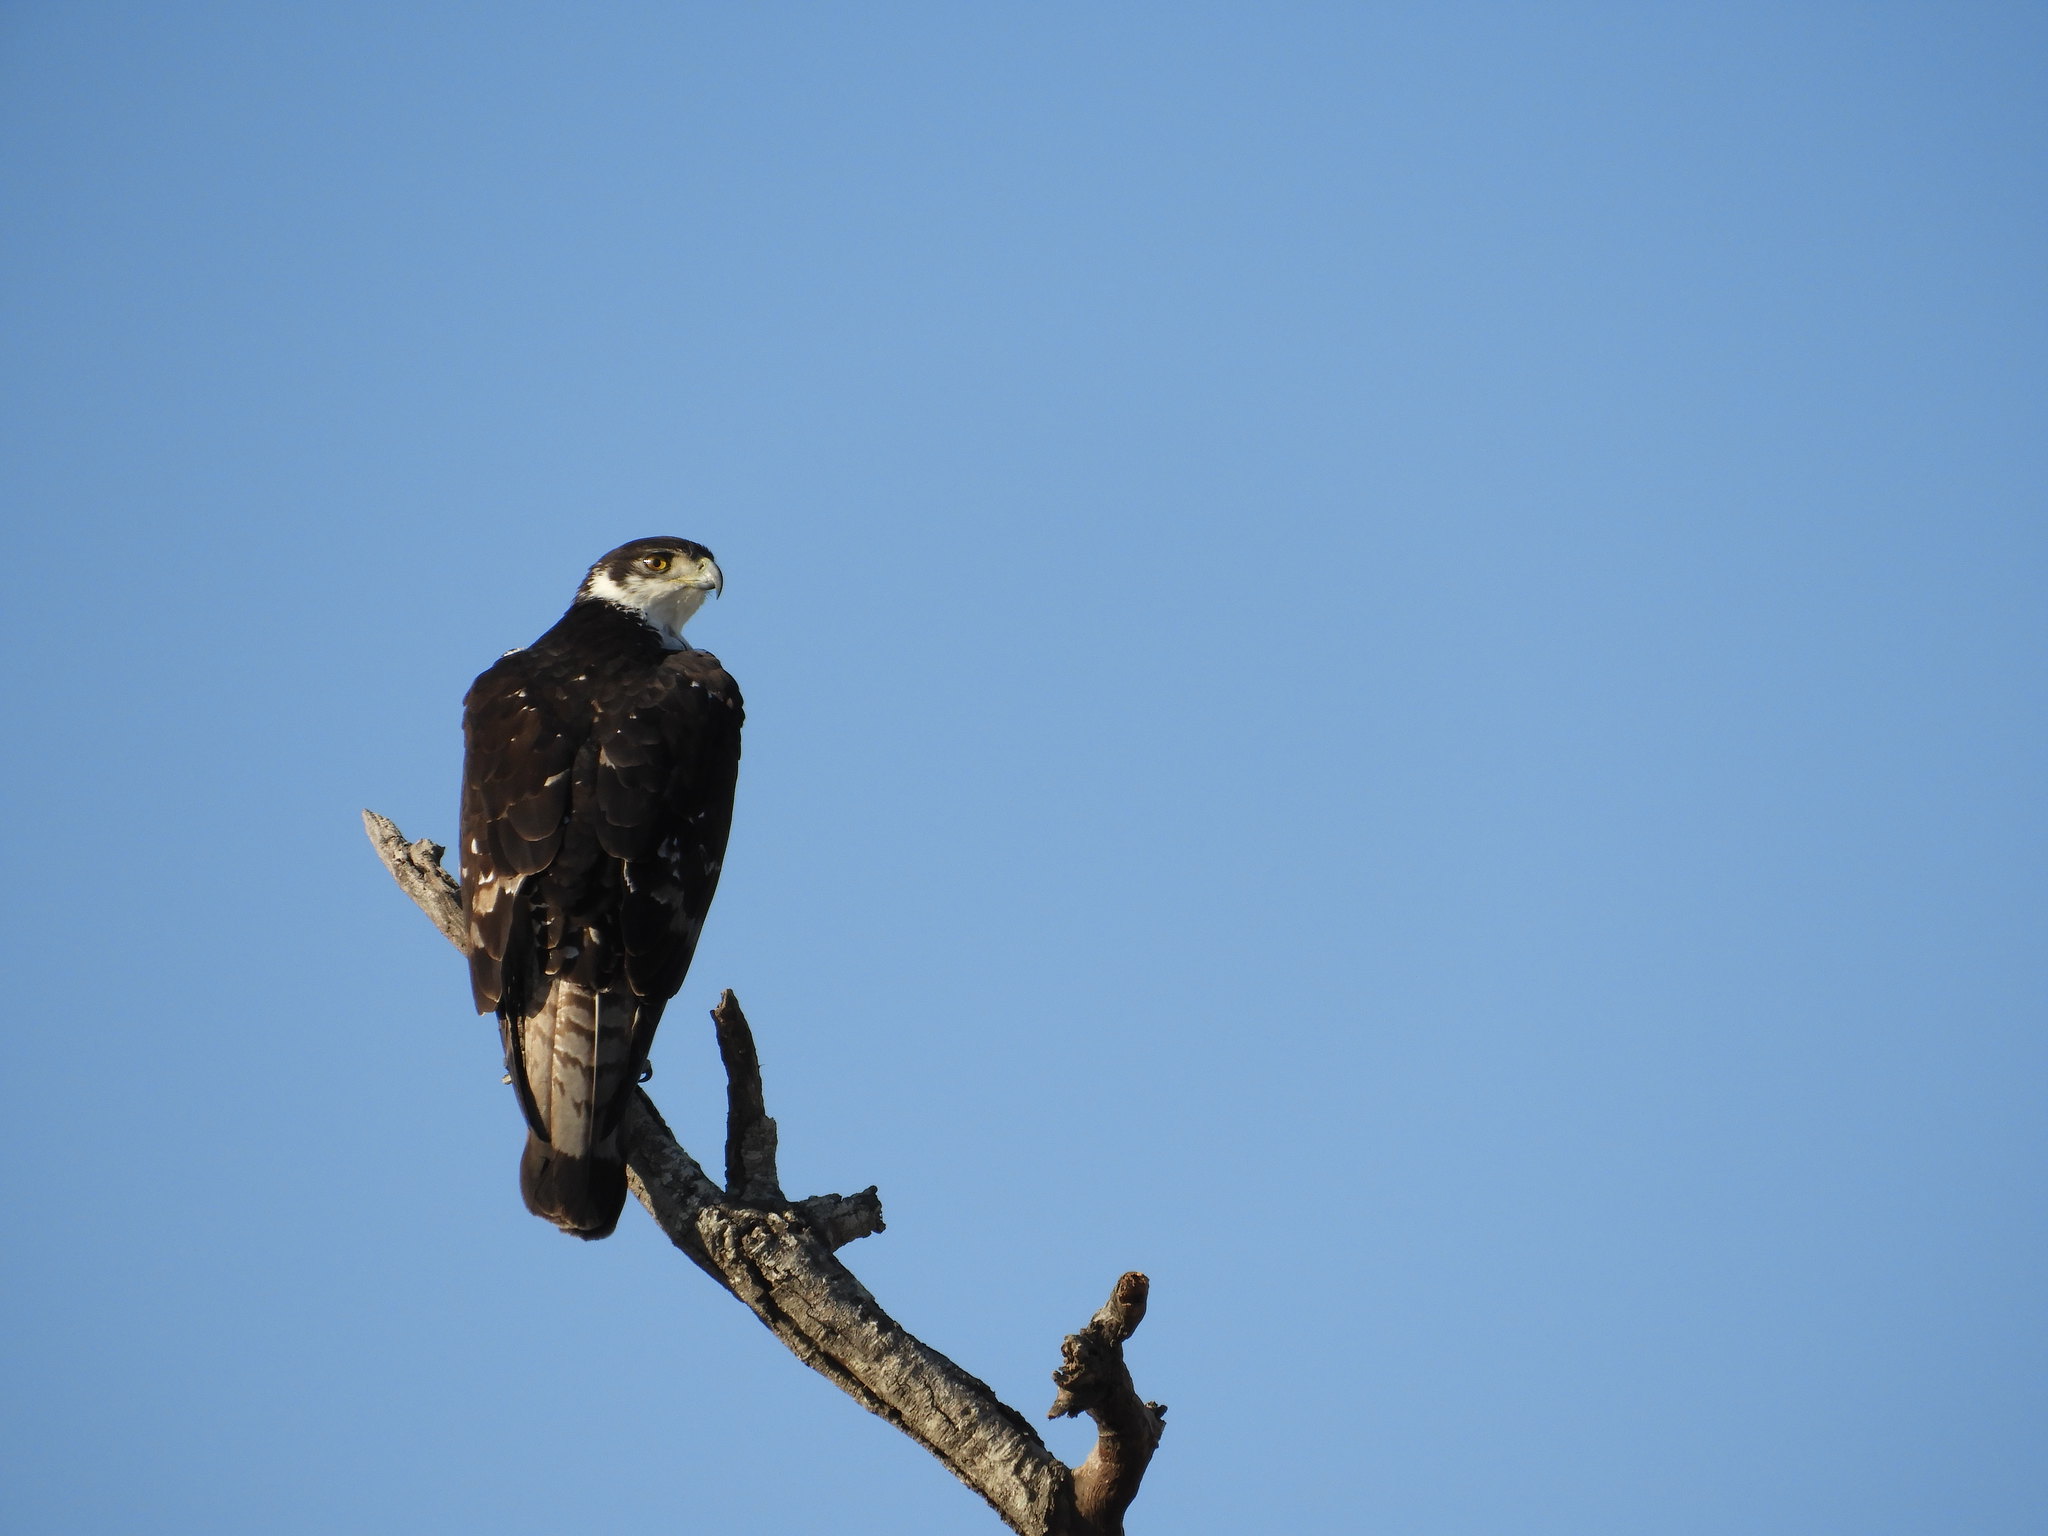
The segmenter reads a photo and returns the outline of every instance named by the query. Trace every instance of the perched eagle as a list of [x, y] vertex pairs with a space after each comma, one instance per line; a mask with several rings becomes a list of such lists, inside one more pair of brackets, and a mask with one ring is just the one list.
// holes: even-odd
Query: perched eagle
[[715, 657], [684, 642], [682, 628], [723, 578], [709, 550], [685, 539], [649, 538], [622, 545], [592, 565], [566, 615], [528, 649], [509, 652], [474, 681], [464, 703], [465, 756], [461, 816], [461, 884], [476, 1005], [499, 1016], [508, 1074], [529, 1129], [520, 1182], [528, 1209], [584, 1239], [605, 1237], [616, 1227], [627, 1189], [617, 1130], [666, 1003], [684, 979], [718, 880], [730, 826], [743, 715], [740, 691]]

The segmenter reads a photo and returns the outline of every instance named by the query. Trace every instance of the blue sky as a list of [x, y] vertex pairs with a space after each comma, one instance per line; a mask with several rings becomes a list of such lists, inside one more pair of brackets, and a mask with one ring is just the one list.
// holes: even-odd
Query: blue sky
[[729, 984], [754, 1016], [792, 1189], [882, 1188], [890, 1228], [846, 1256], [897, 1317], [1035, 1416], [1059, 1343], [1129, 1267], [1155, 1281], [1133, 1367], [1173, 1414], [1132, 1532], [1367, 1531], [1413, 1536], [2037, 1533], [2046, 1517], [2043, 1139], [2044, 14], [2030, 6], [14, 6], [0, 14], [0, 481], [10, 984], [3, 1518], [19, 1532], [547, 1532], [637, 1521], [763, 1533], [991, 1531], [994, 1519], [920, 1451], [801, 1368], [634, 1213], [604, 1245], [569, 1243], [519, 1208], [519, 1119], [456, 959], [371, 860], [358, 808], [449, 840], [468, 679], [554, 620], [590, 559], [632, 536], [681, 533], [717, 551], [729, 590], [693, 627], [747, 689], [748, 747], [724, 888], [656, 1051], [658, 1102], [706, 1159], [723, 1140], [707, 1006]]

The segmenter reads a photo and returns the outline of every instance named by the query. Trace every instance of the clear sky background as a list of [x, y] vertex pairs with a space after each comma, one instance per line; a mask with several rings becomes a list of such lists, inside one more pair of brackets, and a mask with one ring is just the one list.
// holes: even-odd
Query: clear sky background
[[631, 1210], [615, 1240], [578, 1245], [522, 1212], [519, 1118], [456, 958], [374, 863], [358, 809], [452, 841], [462, 692], [477, 670], [548, 627], [599, 552], [655, 532], [709, 543], [730, 581], [692, 630], [743, 682], [751, 714], [735, 835], [703, 949], [656, 1047], [658, 1102], [708, 1162], [723, 1142], [707, 1006], [730, 984], [755, 1018], [794, 1191], [882, 1187], [890, 1228], [846, 1256], [899, 1319], [1037, 1416], [1060, 1341], [1131, 1267], [1155, 1280], [1133, 1367], [1172, 1416], [1131, 1530], [1474, 1536], [2034, 1536], [2048, 1525], [2044, 1062], [2044, 145], [2048, 11], [2002, 5], [407, 4], [10, 5], [0, 12], [7, 999], [0, 1520], [10, 1532], [992, 1532], [995, 1519], [920, 1450], [806, 1371]]

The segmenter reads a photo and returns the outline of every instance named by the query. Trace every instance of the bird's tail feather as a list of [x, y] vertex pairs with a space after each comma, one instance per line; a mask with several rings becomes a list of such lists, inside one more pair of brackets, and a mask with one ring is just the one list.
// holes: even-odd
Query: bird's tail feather
[[529, 1130], [520, 1173], [521, 1191], [528, 1209], [571, 1234], [591, 1241], [612, 1234], [622, 1211], [627, 1191], [624, 1162], [614, 1156], [573, 1156], [556, 1150]]
[[530, 1210], [573, 1234], [592, 1239], [610, 1234], [619, 1216], [625, 1196], [624, 1161], [617, 1146], [615, 1101], [631, 1089], [632, 1040], [638, 1001], [627, 993], [603, 993], [563, 978], [555, 978], [539, 1011], [518, 1023], [520, 1051], [518, 1065], [528, 1089], [529, 1138], [521, 1169], [521, 1189]]

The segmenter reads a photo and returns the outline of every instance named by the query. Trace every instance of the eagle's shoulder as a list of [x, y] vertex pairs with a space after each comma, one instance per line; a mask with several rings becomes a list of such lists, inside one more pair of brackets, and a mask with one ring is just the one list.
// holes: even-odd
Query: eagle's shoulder
[[587, 727], [548, 674], [547, 659], [531, 651], [508, 652], [476, 679], [464, 700], [465, 741], [463, 839], [465, 886], [471, 870], [482, 878], [529, 874], [548, 865], [556, 851], [570, 796], [569, 773]]
[[521, 684], [531, 680], [534, 663], [532, 652], [522, 649], [508, 650], [474, 679], [464, 697], [465, 713], [474, 708], [478, 703], [502, 696]]
[[743, 700], [737, 683], [723, 667], [716, 655], [705, 650], [691, 649], [672, 653], [663, 660], [662, 669], [671, 688], [680, 687], [686, 691], [692, 684], [701, 689], [713, 699], [735, 709], [743, 707]]
[[619, 677], [601, 704], [592, 723], [597, 737], [604, 742], [623, 735], [650, 745], [659, 740], [681, 755], [676, 762], [695, 761], [702, 753], [735, 736], [745, 714], [739, 685], [711, 653], [693, 649], [667, 653], [656, 663]]

